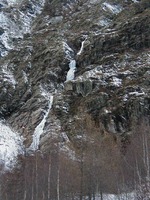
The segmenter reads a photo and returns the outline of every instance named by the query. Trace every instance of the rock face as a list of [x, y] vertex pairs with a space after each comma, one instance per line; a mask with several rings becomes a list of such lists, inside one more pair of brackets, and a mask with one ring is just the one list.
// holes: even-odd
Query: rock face
[[[70, 0], [52, 1], [48, 0], [44, 1], [25, 0], [17, 4], [7, 5], [5, 2], [0, 4], [0, 10], [2, 11], [0, 15], [3, 25], [0, 25], [0, 40], [1, 58], [0, 63], [1, 67], [0, 72], [0, 117], [6, 122], [24, 138], [24, 147], [28, 153], [31, 149], [35, 132], [38, 125], [39, 140], [36, 145], [43, 152], [49, 152], [52, 141], [60, 141], [62, 145], [62, 150], [68, 154], [72, 151], [77, 152], [79, 142], [82, 138], [83, 128], [86, 133], [89, 125], [85, 121], [90, 120], [91, 135], [98, 131], [102, 139], [106, 136], [115, 139], [116, 143], [121, 141], [120, 150], [124, 152], [124, 144], [127, 138], [133, 134], [135, 126], [145, 119], [149, 121], [150, 111], [150, 54], [149, 50], [150, 44], [150, 4], [149, 0], [134, 1], [116, 0], [90, 0], [68, 1]], [[73, 78], [66, 81], [67, 74], [69, 70], [69, 65], [74, 59], [76, 62], [76, 67], [70, 72]], [[53, 102], [50, 100], [53, 96]]]

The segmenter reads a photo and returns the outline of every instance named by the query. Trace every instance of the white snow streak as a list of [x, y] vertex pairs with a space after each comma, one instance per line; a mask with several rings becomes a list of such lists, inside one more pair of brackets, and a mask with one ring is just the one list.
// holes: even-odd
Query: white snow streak
[[43, 119], [41, 121], [37, 126], [35, 129], [33, 136], [33, 140], [31, 146], [30, 145], [29, 150], [37, 150], [39, 146], [40, 138], [40, 137], [43, 132], [45, 126], [46, 120], [48, 116], [48, 115], [53, 103], [53, 96], [50, 96], [49, 99], [49, 106], [47, 110], [44, 115]]
[[139, 91], [133, 91], [135, 92], [130, 92], [129, 95], [141, 96], [145, 95], [145, 93], [141, 91], [137, 92]]
[[11, 130], [11, 128], [6, 125], [1, 121], [0, 124], [0, 164], [3, 164], [5, 169], [8, 170], [13, 168], [13, 166], [14, 168], [16, 163], [17, 165], [17, 157], [19, 154], [23, 154], [23, 140], [18, 133], [15, 132]]
[[25, 84], [26, 83], [28, 83], [28, 78], [27, 74], [23, 71], [23, 76]]

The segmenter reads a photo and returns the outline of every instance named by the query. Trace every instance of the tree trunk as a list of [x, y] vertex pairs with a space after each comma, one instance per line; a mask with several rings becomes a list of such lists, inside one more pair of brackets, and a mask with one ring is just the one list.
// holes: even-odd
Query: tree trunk
[[57, 168], [58, 166], [57, 177], [57, 200], [60, 200], [60, 151], [59, 142], [57, 145], [58, 161], [58, 165]]
[[[80, 200], [82, 200], [83, 199], [83, 155], [82, 155], [82, 157], [81, 157], [81, 180], [80, 180]], [[83, 153], [82, 153], [83, 154]]]
[[36, 159], [35, 157], [36, 160], [35, 165], [36, 163], [35, 168], [35, 182], [36, 186], [35, 184], [36, 190], [36, 195], [35, 193], [36, 197], [35, 199], [38, 200], [38, 162], [37, 158], [38, 160], [37, 156], [38, 156], [36, 151]]
[[22, 200], [26, 200], [26, 198], [27, 192], [25, 188], [24, 195], [24, 199]]
[[34, 166], [33, 166], [32, 179], [32, 189], [31, 193], [32, 197], [31, 195], [31, 200], [34, 200]]
[[60, 200], [60, 172], [59, 167], [58, 165], [58, 169], [57, 180], [57, 200]]
[[49, 161], [48, 166], [49, 164], [48, 171], [48, 200], [50, 200], [50, 186], [51, 172], [51, 153], [49, 156]]
[[43, 190], [42, 196], [42, 200], [45, 200], [45, 194]]
[[103, 200], [103, 194], [104, 193], [100, 192], [100, 199]]

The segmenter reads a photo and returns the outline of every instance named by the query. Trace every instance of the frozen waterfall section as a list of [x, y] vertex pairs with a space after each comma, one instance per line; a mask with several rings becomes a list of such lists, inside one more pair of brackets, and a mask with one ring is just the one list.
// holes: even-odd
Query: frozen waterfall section
[[68, 80], [73, 80], [75, 76], [76, 65], [76, 61], [77, 60], [73, 59], [74, 55], [74, 52], [69, 46], [66, 42], [63, 42], [63, 46], [66, 56], [66, 57], [69, 61], [69, 71], [67, 72], [66, 81], [64, 82], [70, 81]]
[[79, 51], [77, 54], [77, 55], [81, 55], [81, 54], [83, 50], [85, 41], [86, 41], [88, 36], [86, 35], [85, 34], [85, 39], [82, 41], [80, 50]]
[[53, 96], [50, 96], [49, 99], [49, 105], [47, 111], [45, 113], [43, 118], [40, 123], [39, 123], [35, 129], [33, 136], [33, 140], [29, 148], [28, 147], [29, 152], [31, 149], [31, 151], [35, 151], [38, 150], [40, 141], [40, 137], [44, 130], [45, 124], [49, 113], [52, 107], [53, 101]]
[[73, 80], [75, 76], [76, 65], [76, 61], [74, 60], [70, 60], [69, 67], [69, 71], [67, 73], [66, 81]]

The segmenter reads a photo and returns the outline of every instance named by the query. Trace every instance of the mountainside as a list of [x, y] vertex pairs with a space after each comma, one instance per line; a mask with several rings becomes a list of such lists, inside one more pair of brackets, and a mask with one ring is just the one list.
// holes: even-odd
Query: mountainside
[[[150, 154], [149, 149], [150, 91], [150, 1], [144, 0], [41, 0], [3, 1], [0, 5], [0, 82], [0, 151], [2, 168], [9, 180], [6, 187], [2, 187], [0, 194], [4, 200], [12, 200], [12, 193], [15, 200], [76, 199], [79, 195], [81, 200], [86, 196], [91, 200], [96, 193], [115, 193], [130, 192], [142, 186], [146, 187], [145, 197], [140, 198], [148, 198], [149, 192], [148, 186], [150, 178], [149, 161]], [[50, 190], [50, 179], [46, 186], [46, 191], [42, 188], [37, 183], [45, 180], [41, 174], [37, 178], [38, 166], [43, 166], [43, 171], [49, 173], [50, 162], [53, 174], [51, 178], [53, 185]], [[35, 172], [35, 182], [31, 191], [21, 188], [22, 183], [26, 189], [26, 182], [22, 174], [28, 169], [28, 180]], [[71, 181], [65, 173], [65, 167], [72, 176]], [[31, 162], [35, 163], [35, 169], [30, 166]], [[11, 183], [16, 182], [16, 189]], [[66, 182], [61, 183], [65, 176]], [[60, 178], [60, 188], [57, 180]], [[42, 165], [44, 158], [46, 165]], [[134, 173], [134, 179], [130, 178]], [[32, 191], [36, 191], [35, 197]], [[72, 187], [68, 185], [69, 180]], [[92, 183], [87, 185], [82, 183]], [[66, 184], [66, 188], [61, 186]], [[46, 158], [40, 157], [46, 155]], [[137, 195], [134, 199], [138, 199]]]

